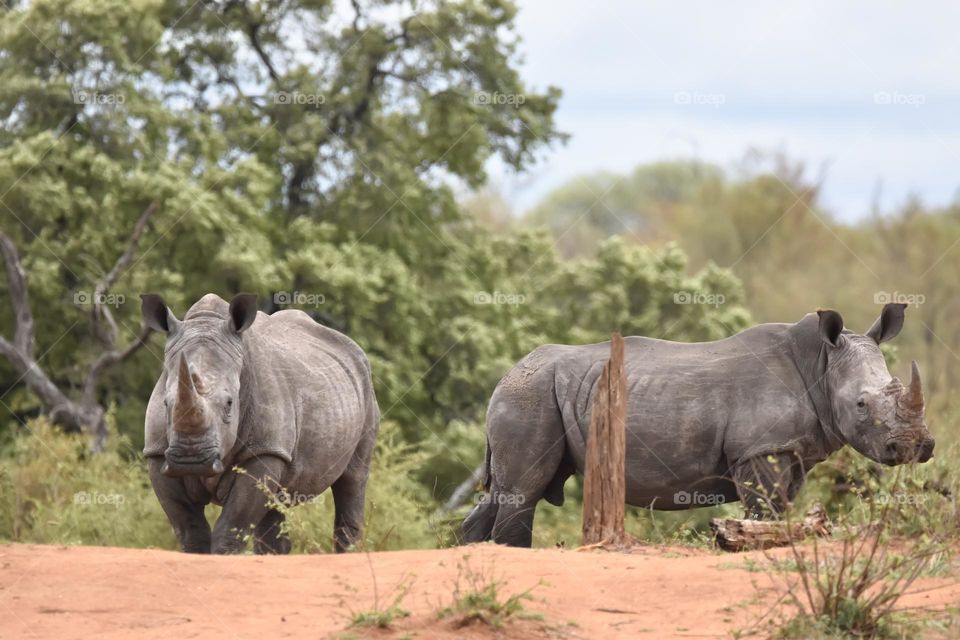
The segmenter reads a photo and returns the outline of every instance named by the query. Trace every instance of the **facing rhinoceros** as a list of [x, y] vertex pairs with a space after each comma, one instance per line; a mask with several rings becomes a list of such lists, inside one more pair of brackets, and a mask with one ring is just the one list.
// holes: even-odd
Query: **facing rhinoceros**
[[[255, 295], [239, 294], [229, 304], [211, 293], [195, 303], [180, 322], [158, 294], [141, 295], [142, 311], [146, 325], [167, 335], [163, 370], [148, 403], [145, 424], [145, 447], [151, 483], [184, 551], [200, 553], [228, 553], [241, 551], [252, 526], [256, 553], [288, 553], [291, 543], [281, 532], [283, 514], [269, 507], [264, 489], [285, 488], [284, 500], [297, 504], [332, 488], [335, 505], [334, 539], [337, 552], [358, 541], [363, 523], [365, 486], [380, 418], [369, 363], [360, 347], [341, 333], [319, 325], [300, 310], [285, 310], [269, 315], [257, 311]], [[204, 506], [211, 502], [224, 506], [212, 532], [204, 516]]]
[[[808, 315], [795, 324], [761, 324], [724, 340], [704, 343], [678, 343], [640, 337], [625, 338], [625, 370], [628, 392], [626, 426], [626, 503], [668, 511], [741, 500], [752, 516], [777, 515], [797, 492], [810, 468], [847, 443], [872, 460], [890, 465], [930, 459], [935, 444], [924, 421], [924, 403], [918, 368], [914, 361], [909, 387], [890, 375], [878, 345], [896, 336], [902, 328], [905, 304], [888, 304], [865, 336], [844, 329], [840, 313], [827, 310]], [[534, 510], [541, 497], [556, 505], [563, 504], [563, 485], [570, 475], [583, 472], [592, 397], [610, 351], [609, 343], [580, 346], [545, 345], [533, 351], [509, 371], [495, 389], [487, 411], [486, 495], [463, 523], [463, 538], [469, 542], [488, 540], [518, 546], [530, 546]]]

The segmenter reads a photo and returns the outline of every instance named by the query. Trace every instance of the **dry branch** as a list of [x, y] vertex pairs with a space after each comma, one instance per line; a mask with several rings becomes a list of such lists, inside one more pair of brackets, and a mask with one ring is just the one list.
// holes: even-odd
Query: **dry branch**
[[723, 550], [734, 552], [769, 548], [788, 545], [792, 542], [801, 540], [811, 535], [823, 537], [829, 534], [831, 529], [823, 505], [815, 504], [801, 522], [770, 521], [741, 519], [712, 519], [710, 525], [714, 533], [717, 545]]

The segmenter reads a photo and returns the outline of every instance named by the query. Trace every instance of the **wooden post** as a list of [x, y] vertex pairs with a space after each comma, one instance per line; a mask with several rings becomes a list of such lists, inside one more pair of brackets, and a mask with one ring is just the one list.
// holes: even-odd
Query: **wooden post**
[[625, 506], [625, 424], [627, 393], [624, 369], [624, 342], [619, 333], [614, 333], [611, 340], [611, 355], [601, 374], [592, 405], [585, 463], [584, 478], [583, 544], [619, 546], [630, 543], [624, 528]]

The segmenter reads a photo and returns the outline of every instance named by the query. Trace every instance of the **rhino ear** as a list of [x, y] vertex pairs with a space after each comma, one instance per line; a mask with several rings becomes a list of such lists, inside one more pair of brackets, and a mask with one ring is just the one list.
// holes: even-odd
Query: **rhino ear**
[[819, 333], [822, 341], [832, 347], [839, 347], [842, 342], [843, 320], [841, 315], [837, 312], [833, 310], [826, 309], [817, 311], [819, 318]]
[[873, 339], [878, 345], [883, 342], [893, 339], [899, 334], [903, 326], [904, 320], [904, 312], [907, 305], [903, 303], [886, 303], [879, 317], [865, 335]]
[[256, 318], [257, 312], [257, 298], [256, 294], [244, 293], [239, 293], [231, 300], [229, 308], [230, 319], [229, 324], [230, 328], [235, 332], [240, 333], [247, 329], [253, 323]]
[[141, 310], [144, 323], [150, 329], [168, 334], [175, 331], [179, 327], [180, 322], [168, 308], [162, 296], [152, 293], [141, 294]]

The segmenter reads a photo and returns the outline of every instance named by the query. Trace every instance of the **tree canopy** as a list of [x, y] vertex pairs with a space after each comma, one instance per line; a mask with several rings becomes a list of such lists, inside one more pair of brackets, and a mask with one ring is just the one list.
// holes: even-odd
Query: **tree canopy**
[[[676, 246], [653, 250], [611, 239], [594, 255], [565, 261], [543, 231], [489, 230], [457, 202], [458, 189], [484, 185], [486, 161], [495, 156], [518, 172], [532, 165], [538, 152], [564, 140], [553, 119], [561, 91], [528, 86], [521, 77], [511, 1], [352, 2], [346, 15], [326, 1], [166, 1], [44, 0], [10, 4], [0, 15], [0, 108], [6, 125], [0, 129], [0, 228], [9, 245], [0, 333], [9, 347], [0, 363], [0, 411], [10, 414], [9, 430], [38, 413], [55, 414], [64, 397], [79, 404], [67, 428], [105, 429], [107, 421], [139, 442], [146, 401], [160, 368], [162, 345], [140, 328], [138, 293], [160, 291], [178, 315], [205, 293], [257, 292], [266, 312], [293, 305], [354, 338], [371, 357], [380, 406], [410, 443], [429, 443], [440, 459], [456, 447], [461, 425], [478, 423], [498, 378], [519, 358], [540, 343], [604, 341], [612, 330], [681, 339], [705, 339], [725, 336], [747, 325], [739, 283], [727, 272], [709, 265], [693, 275]], [[677, 293], [720, 295], [723, 305], [677, 303]], [[26, 312], [33, 319], [29, 353], [16, 348]], [[36, 363], [45, 381], [25, 376], [24, 353]], [[26, 296], [16, 297], [16, 262], [21, 265]], [[448, 483], [466, 474], [464, 468], [450, 468]]]

